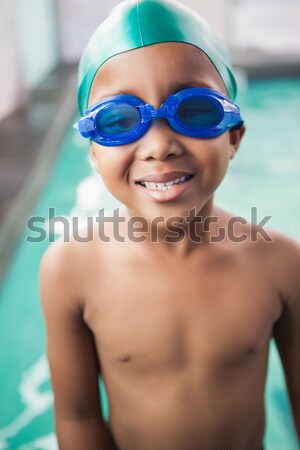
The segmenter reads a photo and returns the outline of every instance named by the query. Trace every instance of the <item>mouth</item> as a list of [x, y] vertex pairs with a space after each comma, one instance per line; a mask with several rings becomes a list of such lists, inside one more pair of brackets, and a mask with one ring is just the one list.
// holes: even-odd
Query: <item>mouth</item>
[[[189, 186], [194, 175], [192, 174], [175, 173], [172, 174], [168, 174], [152, 176], [147, 177], [148, 180], [145, 179], [134, 182], [146, 193], [149, 194], [152, 198], [158, 202], [164, 202], [174, 200], [178, 198]], [[162, 178], [169, 178], [168, 182], [167, 180], [161, 181]], [[151, 177], [151, 181], [149, 180]]]
[[191, 179], [194, 175], [189, 175], [180, 177], [165, 183], [141, 181], [135, 182], [148, 189], [165, 190], [171, 189], [175, 186], [186, 182]]
[[146, 175], [140, 179], [135, 181], [136, 184], [139, 184], [149, 189], [167, 189], [173, 186], [173, 185], [182, 183], [188, 180], [194, 175], [184, 171], [171, 171], [173, 172], [157, 173]]

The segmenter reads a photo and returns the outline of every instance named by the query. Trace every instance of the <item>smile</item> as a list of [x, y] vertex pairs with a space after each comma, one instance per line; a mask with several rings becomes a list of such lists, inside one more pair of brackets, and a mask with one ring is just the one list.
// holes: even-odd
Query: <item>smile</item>
[[[144, 180], [140, 180], [136, 182], [137, 187], [149, 197], [159, 203], [173, 201], [178, 199], [188, 188], [191, 183], [191, 181], [194, 177], [194, 175], [190, 174], [185, 175], [181, 174], [181, 176], [175, 176], [172, 180], [170, 176], [165, 176], [170, 179], [163, 181], [165, 182], [160, 182], [157, 180], [148, 181]], [[150, 178], [160, 178], [154, 176]]]
[[189, 176], [184, 176], [168, 182], [164, 183], [144, 182], [142, 181], [138, 183], [148, 189], [161, 190], [166, 190], [170, 189], [176, 185], [183, 183], [187, 181], [192, 178], [192, 175], [187, 175]]

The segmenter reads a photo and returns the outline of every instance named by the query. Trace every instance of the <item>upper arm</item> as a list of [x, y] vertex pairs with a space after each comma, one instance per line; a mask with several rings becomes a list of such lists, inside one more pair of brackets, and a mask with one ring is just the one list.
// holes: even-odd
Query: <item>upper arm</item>
[[56, 419], [79, 419], [101, 415], [98, 381], [98, 361], [92, 333], [83, 320], [81, 307], [77, 297], [75, 285], [76, 274], [71, 272], [72, 258], [69, 245], [60, 241], [53, 243], [43, 256], [40, 268], [40, 289], [42, 306], [46, 324], [47, 338], [47, 352], [50, 370], [52, 387], [54, 395]]
[[281, 316], [274, 326], [273, 334], [280, 356], [284, 370], [288, 389], [291, 400], [294, 401], [293, 407], [300, 407], [300, 316], [300, 247], [299, 243], [285, 236], [280, 243], [279, 248], [280, 252], [276, 256], [278, 267], [282, 267], [278, 271], [277, 277], [284, 306], [283, 311]]

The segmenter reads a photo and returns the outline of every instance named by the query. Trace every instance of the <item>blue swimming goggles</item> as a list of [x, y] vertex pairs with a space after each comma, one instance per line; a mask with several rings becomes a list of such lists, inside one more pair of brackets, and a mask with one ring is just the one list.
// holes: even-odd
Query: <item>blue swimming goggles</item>
[[229, 130], [238, 129], [244, 124], [238, 106], [220, 92], [207, 88], [188, 88], [169, 96], [158, 110], [135, 96], [125, 94], [108, 97], [100, 100], [89, 108], [74, 126], [84, 138], [88, 138], [103, 146], [118, 146], [130, 143], [139, 139], [146, 133], [155, 118], [165, 118], [173, 130], [183, 135], [198, 138], [212, 138], [220, 135]]

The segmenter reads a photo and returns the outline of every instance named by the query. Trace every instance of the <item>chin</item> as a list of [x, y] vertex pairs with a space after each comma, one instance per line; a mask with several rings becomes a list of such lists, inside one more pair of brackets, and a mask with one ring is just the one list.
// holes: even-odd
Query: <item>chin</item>
[[155, 223], [158, 229], [162, 229], [166, 228], [167, 222], [169, 227], [173, 221], [174, 225], [179, 224], [179, 223], [183, 225], [187, 223], [187, 219], [192, 216], [194, 217], [196, 213], [200, 211], [203, 205], [197, 205], [193, 204], [187, 205], [176, 205], [169, 203], [163, 203], [155, 205], [154, 204], [152, 208], [147, 205], [147, 209], [142, 207], [138, 208], [130, 209], [134, 214], [136, 216], [142, 217], [149, 223]]

